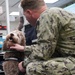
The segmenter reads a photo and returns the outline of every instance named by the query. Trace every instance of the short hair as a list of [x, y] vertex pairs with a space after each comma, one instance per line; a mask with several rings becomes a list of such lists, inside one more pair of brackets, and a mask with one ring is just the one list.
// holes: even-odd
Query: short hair
[[35, 9], [40, 8], [40, 7], [45, 5], [45, 4], [44, 0], [21, 0], [21, 5], [23, 9], [23, 10], [30, 9]]

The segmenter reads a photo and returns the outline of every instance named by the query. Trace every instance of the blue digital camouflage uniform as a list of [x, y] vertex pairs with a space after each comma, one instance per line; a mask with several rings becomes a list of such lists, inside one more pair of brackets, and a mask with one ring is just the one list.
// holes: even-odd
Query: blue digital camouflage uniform
[[42, 13], [37, 22], [37, 43], [36, 45], [32, 45], [27, 47], [26, 45], [25, 49], [25, 53], [29, 52], [30, 54], [28, 59], [25, 59], [24, 64], [25, 67], [26, 65], [26, 71], [27, 75], [75, 75], [75, 15], [64, 10], [60, 8], [52, 8], [48, 9]]

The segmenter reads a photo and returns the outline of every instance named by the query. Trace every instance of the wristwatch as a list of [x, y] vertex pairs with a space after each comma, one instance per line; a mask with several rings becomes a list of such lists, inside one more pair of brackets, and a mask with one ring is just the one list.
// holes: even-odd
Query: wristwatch
[[28, 60], [30, 59], [26, 57], [24, 60], [23, 62], [22, 60], [22, 67], [25, 68], [26, 68], [26, 66], [32, 61]]

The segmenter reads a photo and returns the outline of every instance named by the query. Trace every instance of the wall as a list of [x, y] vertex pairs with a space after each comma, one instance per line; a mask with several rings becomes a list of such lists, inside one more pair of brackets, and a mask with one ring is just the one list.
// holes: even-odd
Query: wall
[[[19, 25], [19, 21], [13, 21], [15, 22], [10, 22], [10, 32], [16, 29], [17, 29], [18, 25]], [[3, 36], [6, 36], [7, 34], [7, 30], [0, 30], [0, 33], [3, 33]], [[3, 27], [4, 26], [7, 26], [7, 23], [6, 22], [2, 22]]]

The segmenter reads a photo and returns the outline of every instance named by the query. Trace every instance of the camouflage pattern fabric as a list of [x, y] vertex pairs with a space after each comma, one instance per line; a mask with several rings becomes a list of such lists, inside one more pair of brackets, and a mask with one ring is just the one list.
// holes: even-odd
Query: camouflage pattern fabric
[[[75, 55], [75, 15], [68, 12], [60, 8], [51, 8], [49, 9], [48, 9], [44, 12], [43, 12], [37, 21], [37, 43], [36, 45], [26, 46], [25, 49], [25, 53], [29, 51], [30, 52], [32, 53], [30, 54], [28, 59], [29, 59], [28, 61], [26, 60], [24, 64], [26, 64], [24, 65], [28, 67], [26, 69], [27, 75], [75, 75], [75, 57], [74, 59]], [[31, 62], [28, 62], [29, 60]]]
[[[26, 73], [27, 71], [27, 75], [75, 75], [75, 62], [70, 61], [73, 60], [74, 59], [75, 60], [74, 58], [70, 57], [67, 58], [67, 57], [64, 58], [56, 58], [51, 60], [45, 61], [38, 61], [30, 63], [28, 65], [26, 71], [27, 69]], [[71, 59], [72, 60], [70, 60], [70, 59]]]

